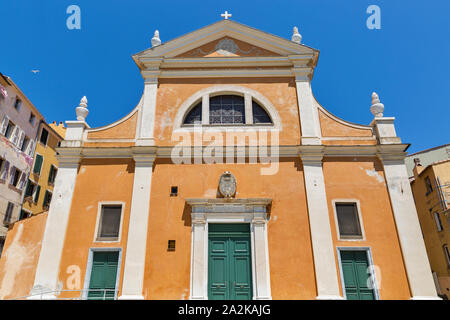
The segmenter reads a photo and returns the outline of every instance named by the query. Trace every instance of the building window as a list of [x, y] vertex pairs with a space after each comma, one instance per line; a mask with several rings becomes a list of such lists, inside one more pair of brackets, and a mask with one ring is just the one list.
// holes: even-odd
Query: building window
[[438, 231], [439, 232], [443, 230], [442, 220], [441, 222], [441, 220], [438, 212], [434, 212], [434, 217], [435, 221]]
[[40, 139], [39, 141], [44, 145], [47, 145], [48, 135], [48, 131], [44, 128], [42, 128]]
[[22, 209], [19, 216], [19, 220], [21, 220], [26, 218], [30, 216], [30, 213]]
[[202, 102], [200, 102], [192, 108], [190, 112], [187, 115], [184, 122], [186, 124], [190, 124], [201, 123], [202, 119]]
[[99, 229], [97, 239], [99, 241], [114, 241], [118, 240], [119, 236], [121, 218], [122, 210], [122, 205], [101, 205], [101, 213], [99, 225]]
[[4, 180], [5, 182], [7, 179], [10, 165], [9, 162], [3, 159], [3, 163], [0, 174], [0, 179]]
[[256, 124], [272, 124], [271, 118], [270, 117], [266, 111], [257, 103], [254, 101], [252, 101], [252, 105], [253, 123]]
[[9, 224], [11, 220], [12, 215], [14, 207], [14, 204], [10, 202], [8, 202], [7, 208], [4, 216], [3, 223], [5, 224]]
[[215, 96], [210, 98], [210, 115], [209, 119], [211, 124], [245, 124], [245, 105], [244, 98], [240, 96], [232, 95], [221, 95], [219, 96]]
[[22, 152], [26, 152], [27, 148], [29, 144], [30, 140], [29, 138], [25, 136], [23, 140], [21, 147], [20, 145], [20, 149]]
[[450, 253], [448, 247], [448, 245], [446, 244], [442, 246], [444, 247], [443, 248], [447, 263], [447, 264], [450, 268]]
[[[181, 121], [182, 125], [193, 125], [196, 123], [201, 123], [205, 125], [250, 125], [254, 124], [259, 125], [274, 125], [271, 117], [265, 108], [264, 108], [250, 96], [248, 98], [245, 94], [239, 93], [235, 94], [217, 95], [213, 96], [212, 93], [208, 95], [204, 96], [203, 95], [201, 100], [194, 103], [192, 108], [190, 107]], [[202, 109], [206, 107], [204, 106], [209, 106], [207, 111]], [[207, 103], [203, 104], [206, 98]], [[206, 119], [202, 119], [205, 115]]]
[[36, 188], [36, 184], [32, 182], [32, 181], [28, 179], [27, 185], [25, 191], [25, 198], [30, 197], [32, 197], [34, 192]]
[[44, 197], [44, 198], [43, 204], [44, 210], [48, 208], [50, 204], [52, 196], [52, 193], [50, 191], [46, 190]]
[[172, 197], [176, 197], [178, 194], [178, 188], [177, 186], [173, 186], [172, 185], [171, 190], [170, 196]]
[[35, 165], [34, 163], [33, 173], [34, 173], [39, 175], [40, 174], [43, 162], [43, 156], [38, 154], [36, 154]]
[[33, 201], [34, 203], [38, 203], [40, 193], [40, 189], [41, 189], [40, 185], [38, 185], [37, 184], [36, 189]]
[[430, 179], [431, 178], [427, 177], [425, 179], [426, 190], [427, 190], [426, 194], [430, 194], [433, 190], [432, 184]]
[[3, 173], [3, 169], [5, 168], [3, 168], [5, 164], [5, 160], [2, 158], [0, 158], [0, 179], [2, 179], [2, 177], [1, 173]]
[[54, 184], [57, 172], [57, 168], [53, 165], [52, 166], [51, 164], [50, 169], [48, 180], [48, 183], [52, 185]]
[[31, 114], [30, 112], [29, 123], [34, 126], [35, 120], [35, 116], [32, 112]]
[[18, 186], [19, 181], [22, 174], [22, 171], [14, 167], [12, 168], [13, 172], [12, 174], [10, 183], [12, 186], [17, 188]]
[[362, 232], [358, 212], [357, 203], [336, 203], [336, 212], [338, 223], [340, 238], [345, 239], [362, 239]]
[[18, 97], [16, 97], [14, 105], [14, 108], [18, 111], [20, 111], [21, 106], [22, 102]]
[[15, 125], [10, 121], [9, 121], [6, 128], [5, 135], [5, 136], [7, 139], [11, 139], [11, 137], [14, 131]]

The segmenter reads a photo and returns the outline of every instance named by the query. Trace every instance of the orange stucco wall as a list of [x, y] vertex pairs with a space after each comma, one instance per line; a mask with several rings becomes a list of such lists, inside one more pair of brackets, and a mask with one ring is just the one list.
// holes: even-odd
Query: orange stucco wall
[[324, 111], [319, 110], [319, 116], [322, 136], [327, 137], [372, 137], [373, 134], [371, 129], [361, 129], [352, 127], [348, 125], [343, 124], [333, 119], [323, 112]]
[[294, 145], [300, 143], [300, 127], [295, 82], [293, 78], [237, 78], [219, 79], [160, 79], [157, 95], [157, 103], [155, 119], [155, 131], [154, 135], [156, 144], [164, 146], [169, 146], [176, 145], [179, 141], [172, 141], [172, 128], [177, 111], [183, 102], [199, 90], [212, 86], [222, 84], [240, 85], [257, 91], [266, 97], [274, 106], [279, 114], [282, 125], [282, 130], [280, 136], [280, 145]]
[[[83, 160], [80, 167], [74, 192], [60, 268], [59, 279], [65, 289], [79, 290], [83, 288], [90, 247], [106, 247], [122, 248], [122, 256], [126, 255], [126, 244], [134, 174], [134, 165], [131, 159], [115, 160], [99, 159], [97, 160]], [[107, 202], [109, 201], [124, 202], [122, 226], [120, 241], [111, 243], [95, 242], [96, 221], [99, 211], [98, 207], [100, 202]], [[80, 271], [80, 280], [77, 284], [73, 275], [77, 266]], [[61, 297], [79, 295], [79, 293], [64, 293]], [[123, 273], [123, 260], [120, 269], [121, 278]]]
[[[187, 299], [189, 295], [190, 278], [191, 234], [190, 207], [185, 203], [185, 198], [216, 198], [219, 176], [225, 171], [232, 171], [238, 181], [236, 198], [250, 198], [261, 197], [273, 199], [268, 226], [269, 256], [272, 298], [277, 299], [314, 299], [317, 295], [302, 163], [299, 159], [285, 158], [279, 164], [279, 170], [275, 175], [260, 175], [260, 169], [268, 166], [261, 164], [196, 164], [176, 165], [165, 159], [157, 159], [153, 170], [144, 282], [144, 298], [149, 299]], [[374, 263], [382, 273], [376, 275], [381, 281], [380, 295], [382, 299], [410, 299], [410, 294], [383, 172], [380, 163], [375, 158], [356, 158], [349, 159], [329, 158], [324, 161], [325, 186], [327, 194], [331, 229], [335, 249], [339, 247], [370, 247]], [[64, 249], [59, 278], [67, 289], [71, 274], [67, 272], [72, 264], [80, 267], [80, 286], [83, 286], [87, 262], [90, 247], [105, 247], [122, 248], [123, 255], [120, 273], [119, 296], [122, 283], [132, 185], [134, 168], [131, 160], [102, 160], [83, 160], [77, 180]], [[332, 199], [359, 200], [365, 239], [360, 241], [338, 241]], [[121, 201], [126, 203], [120, 242], [115, 243], [95, 243], [94, 238], [99, 201]], [[176, 240], [176, 251], [167, 251], [168, 240]], [[171, 186], [178, 186], [178, 196], [170, 197]], [[337, 254], [335, 250], [337, 271], [340, 276]], [[92, 179], [93, 175], [102, 179]]]
[[[335, 247], [370, 247], [374, 265], [379, 267], [380, 273], [375, 276], [381, 281], [379, 293], [381, 299], [407, 299], [411, 297], [405, 269], [399, 244], [398, 238], [383, 171], [382, 166], [379, 161], [373, 158], [355, 158], [345, 158], [330, 158], [324, 159], [323, 167], [328, 203], [332, 236]], [[358, 200], [360, 204], [362, 224], [365, 235], [365, 240], [338, 240], [335, 215], [333, 208], [332, 199], [349, 200]], [[338, 264], [336, 255], [336, 266]]]
[[136, 110], [129, 118], [122, 122], [114, 126], [96, 131], [88, 132], [87, 139], [134, 139], [135, 137], [136, 128], [138, 112]]
[[35, 274], [40, 252], [45, 226], [47, 219], [47, 213], [44, 213], [16, 222], [8, 232], [0, 262], [0, 299], [13, 299], [23, 297], [29, 295], [33, 285]]
[[[144, 284], [144, 295], [146, 299], [185, 299], [189, 297], [191, 235], [190, 208], [185, 205], [185, 198], [216, 198], [219, 176], [225, 171], [232, 171], [238, 181], [236, 198], [266, 197], [273, 199], [268, 227], [269, 252], [272, 294], [274, 299], [313, 299], [316, 295], [312, 251], [310, 241], [309, 227], [302, 168], [300, 162], [294, 159], [285, 159], [279, 166], [279, 172], [274, 175], [260, 176], [261, 164], [249, 165], [229, 165], [225, 164], [219, 165], [174, 165], [162, 160], [157, 161], [152, 178], [152, 191], [150, 203], [150, 209], [146, 264]], [[167, 250], [168, 240], [176, 240], [176, 250], [172, 252]], [[178, 186], [179, 193], [178, 197], [170, 197], [170, 186]]]

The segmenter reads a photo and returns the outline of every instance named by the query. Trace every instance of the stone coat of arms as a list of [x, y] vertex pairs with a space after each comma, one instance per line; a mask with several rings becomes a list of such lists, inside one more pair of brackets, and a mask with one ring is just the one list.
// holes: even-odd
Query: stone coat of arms
[[234, 176], [231, 172], [227, 171], [221, 175], [219, 182], [219, 190], [222, 195], [226, 198], [229, 198], [235, 195], [236, 191], [236, 180]]

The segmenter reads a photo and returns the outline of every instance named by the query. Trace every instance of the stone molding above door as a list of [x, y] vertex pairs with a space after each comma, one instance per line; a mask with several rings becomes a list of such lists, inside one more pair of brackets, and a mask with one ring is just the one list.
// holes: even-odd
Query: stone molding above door
[[191, 214], [192, 228], [191, 251], [191, 267], [190, 300], [208, 300], [208, 223], [249, 223], [251, 235], [251, 246], [253, 294], [253, 300], [260, 300], [271, 299], [270, 278], [268, 245], [267, 228], [267, 223], [270, 218], [267, 211], [267, 207], [271, 204], [272, 200], [267, 198], [252, 198], [232, 199], [226, 198], [204, 199], [190, 199], [186, 199], [186, 203], [190, 205], [192, 209]]

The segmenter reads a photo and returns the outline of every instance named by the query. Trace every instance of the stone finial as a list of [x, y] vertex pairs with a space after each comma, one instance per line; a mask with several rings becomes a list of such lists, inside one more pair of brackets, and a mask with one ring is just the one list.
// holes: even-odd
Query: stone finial
[[295, 25], [293, 29], [293, 34], [291, 40], [292, 41], [299, 44], [301, 43], [302, 37], [298, 30], [298, 29]]
[[85, 121], [86, 118], [89, 112], [89, 111], [87, 108], [87, 101], [88, 103], [86, 96], [82, 96], [84, 97], [80, 100], [80, 104], [79, 105], [76, 109], [77, 119], [79, 121]]
[[371, 113], [376, 117], [374, 118], [382, 118], [383, 116], [384, 106], [381, 102], [380, 104], [379, 96], [376, 94], [378, 93], [373, 92], [372, 95], [372, 105], [370, 108]]
[[159, 31], [157, 30], [156, 29], [153, 37], [151, 40], [152, 47], [153, 47], [161, 45], [161, 41], [159, 35]]

